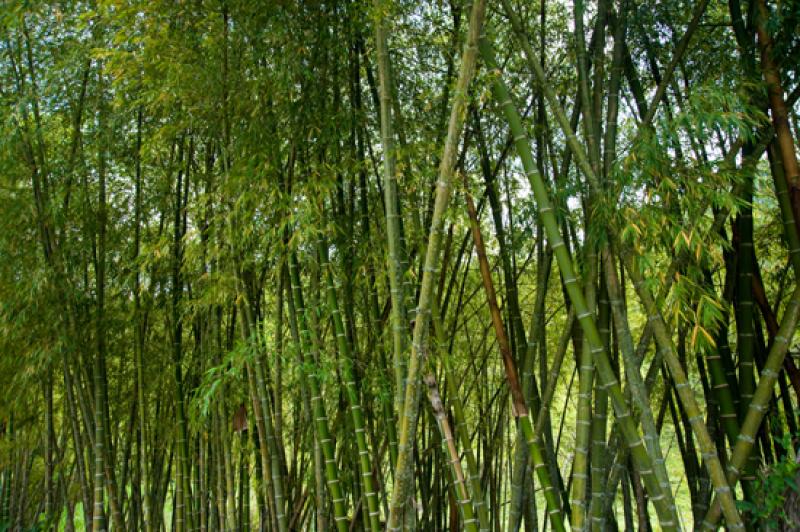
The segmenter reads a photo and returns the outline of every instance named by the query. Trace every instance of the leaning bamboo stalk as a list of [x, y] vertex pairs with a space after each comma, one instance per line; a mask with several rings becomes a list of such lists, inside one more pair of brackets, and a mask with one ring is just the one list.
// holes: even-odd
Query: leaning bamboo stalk
[[671, 530], [679, 525], [671, 517], [666, 497], [662, 492], [653, 473], [651, 458], [630, 416], [630, 412], [601, 341], [597, 326], [587, 305], [583, 291], [575, 274], [572, 259], [562, 238], [545, 183], [535, 166], [526, 135], [523, 129], [520, 117], [512, 101], [511, 96], [500, 76], [498, 67], [489, 40], [481, 39], [481, 52], [489, 68], [496, 71], [492, 88], [495, 99], [499, 102], [515, 140], [515, 144], [538, 205], [539, 214], [563, 277], [569, 297], [576, 309], [576, 314], [593, 352], [595, 364], [602, 387], [607, 389], [615, 411], [617, 421], [650, 493], [657, 510], [662, 527]]
[[481, 483], [480, 473], [472, 446], [470, 441], [466, 417], [458, 390], [456, 373], [453, 369], [449, 354], [446, 347], [445, 332], [442, 326], [437, 302], [434, 297], [432, 315], [434, 331], [440, 351], [440, 356], [445, 374], [445, 384], [455, 421], [454, 430], [459, 437], [467, 465], [473, 506], [477, 512], [481, 532], [488, 532], [490, 524], [487, 506]]
[[485, 0], [476, 0], [472, 6], [467, 41], [463, 52], [457, 85], [454, 93], [447, 135], [437, 181], [435, 200], [419, 295], [411, 353], [408, 368], [403, 412], [400, 421], [400, 432], [398, 444], [398, 460], [395, 470], [395, 485], [391, 499], [389, 520], [387, 528], [392, 531], [401, 529], [402, 524], [401, 517], [413, 493], [413, 443], [418, 412], [419, 378], [420, 359], [426, 358], [431, 308], [435, 278], [438, 272], [440, 260], [440, 249], [445, 211], [449, 202], [460, 137], [465, 119], [469, 85], [473, 77], [477, 60], [477, 45], [485, 14]]
[[447, 417], [434, 374], [429, 372], [423, 379], [428, 392], [428, 396], [434, 416], [442, 436], [443, 443], [448, 455], [448, 461], [451, 471], [457, 503], [462, 513], [464, 528], [470, 532], [479, 532], [478, 519], [475, 514], [473, 503], [466, 486], [466, 481], [458, 451], [456, 447], [454, 436]]
[[642, 275], [630, 258], [624, 257], [625, 265], [633, 284], [648, 315], [659, 349], [675, 384], [675, 389], [689, 418], [693, 432], [701, 451], [716, 494], [722, 505], [728, 527], [735, 530], [745, 529], [739, 515], [731, 489], [726, 479], [714, 442], [709, 433], [702, 414], [682, 365], [677, 356], [675, 348], [661, 313], [658, 309], [652, 295], [645, 285]]
[[543, 488], [549, 515], [555, 530], [565, 530], [563, 520], [560, 498], [552, 483], [547, 465], [543, 457], [539, 435], [534, 432], [529, 412], [519, 379], [508, 338], [505, 331], [493, 283], [475, 206], [470, 194], [466, 191], [465, 197], [483, 285], [502, 358], [507, 382], [512, 398], [512, 408], [524, 435], [533, 464]]
[[608, 249], [603, 254], [605, 280], [615, 327], [619, 341], [623, 359], [626, 379], [633, 399], [639, 406], [640, 412], [640, 419], [646, 444], [654, 458], [653, 463], [656, 476], [663, 491], [668, 494], [670, 507], [673, 515], [677, 516], [677, 511], [674, 500], [671, 496], [671, 489], [663, 455], [660, 444], [660, 436], [653, 415], [647, 390], [647, 386], [641, 377], [640, 368], [640, 363], [634, 355], [633, 342], [626, 310], [622, 297], [623, 289], [616, 272], [615, 263]]

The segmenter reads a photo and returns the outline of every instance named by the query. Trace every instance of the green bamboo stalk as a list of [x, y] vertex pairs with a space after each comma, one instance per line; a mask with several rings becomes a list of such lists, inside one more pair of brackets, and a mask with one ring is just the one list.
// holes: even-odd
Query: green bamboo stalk
[[[211, 451], [212, 465], [214, 473], [214, 479], [215, 509], [216, 514], [211, 516], [217, 518], [213, 521], [218, 529], [225, 529], [225, 518], [224, 471], [222, 460], [222, 434], [218, 405], [219, 401], [215, 401], [212, 413]], [[212, 323], [216, 320], [212, 318]]]
[[[107, 211], [106, 176], [107, 148], [104, 144], [100, 149], [98, 165], [99, 189], [97, 220], [97, 258], [95, 265], [97, 300], [97, 315], [95, 319], [95, 329], [97, 349], [93, 366], [95, 449], [95, 477], [93, 523], [93, 532], [105, 531], [107, 524], [104, 513], [104, 491], [111, 488], [111, 480], [105, 477], [109, 464], [105, 463], [109, 454], [106, 447], [109, 441], [105, 416], [107, 405], [107, 382], [104, 367], [107, 348], [106, 341], [105, 292], [106, 286], [106, 247]], [[33, 72], [32, 61], [29, 40], [26, 38], [28, 54], [29, 69]], [[105, 126], [104, 115], [101, 109], [98, 113], [100, 123]], [[40, 150], [44, 149], [40, 138]], [[37, 132], [41, 135], [41, 131], [38, 127]], [[39, 157], [44, 161], [44, 154]], [[120, 523], [115, 521], [115, 525]]]
[[613, 36], [614, 44], [610, 74], [606, 129], [603, 144], [603, 176], [607, 181], [611, 176], [612, 167], [617, 156], [616, 149], [618, 125], [619, 104], [623, 72], [624, 47], [627, 34], [628, 18], [631, 3], [625, 0], [621, 4], [619, 9]]
[[140, 268], [138, 264], [140, 252], [142, 207], [142, 181], [141, 158], [143, 113], [141, 105], [137, 112], [137, 122], [135, 156], [135, 200], [134, 261], [135, 269], [133, 293], [134, 301], [134, 355], [135, 359], [140, 442], [140, 462], [138, 466], [141, 477], [139, 482], [144, 488], [141, 493], [141, 499], [144, 528], [145, 532], [152, 532], [150, 506], [151, 498], [150, 489], [149, 461], [147, 458], [146, 447], [148, 439], [147, 432], [147, 403], [145, 399], [144, 364], [143, 360], [144, 342], [144, 334], [141, 313], [141, 304], [140, 297], [141, 283]]
[[[98, 342], [99, 346], [97, 358], [93, 366], [94, 408], [94, 493], [92, 519], [92, 532], [102, 532], [106, 531], [106, 525], [104, 507], [105, 481], [104, 446], [105, 440], [102, 414], [104, 406], [102, 390], [103, 384], [100, 355], [105, 351], [103, 344], [104, 333], [102, 329], [102, 311], [103, 291], [100, 287], [103, 283], [102, 269], [99, 265], [105, 263], [102, 240], [101, 241], [98, 266], [98, 297], [99, 305], [97, 322], [98, 326]], [[105, 182], [103, 178], [100, 185], [101, 205], [105, 205]], [[104, 207], [101, 212], [105, 212]]]
[[[602, 512], [604, 505], [607, 455], [606, 440], [608, 400], [607, 393], [597, 385], [594, 389], [594, 412], [592, 417], [591, 438], [591, 489], [590, 506], [588, 511], [592, 531], [603, 530], [605, 526], [606, 517]], [[611, 353], [611, 314], [608, 291], [602, 273], [604, 269], [601, 264], [600, 286], [598, 302], [598, 327], [602, 340], [607, 352]]]
[[[571, 509], [571, 515], [570, 524], [573, 529], [580, 531], [587, 529], [586, 515], [588, 510], [587, 497], [589, 489], [589, 458], [592, 418], [592, 393], [595, 375], [590, 344], [584, 336], [580, 355], [578, 359], [578, 370], [579, 386], [576, 418], [574, 456], [572, 467], [572, 487], [570, 499]], [[586, 261], [586, 270], [584, 278], [585, 294], [587, 307], [595, 318], [596, 299], [597, 259], [595, 242], [587, 241], [585, 245]]]
[[642, 275], [631, 260], [626, 258], [625, 265], [634, 286], [652, 324], [653, 332], [664, 360], [675, 383], [675, 389], [687, 414], [711, 480], [715, 492], [725, 514], [728, 527], [735, 530], [745, 529], [739, 515], [731, 489], [727, 481], [714, 443], [704, 422], [703, 416], [679, 359], [670, 335], [667, 331], [666, 325], [653, 297], [645, 285]]
[[736, 328], [736, 348], [739, 358], [739, 376], [740, 408], [743, 414], [746, 410], [755, 389], [755, 364], [753, 351], [755, 346], [755, 332], [753, 328], [753, 203], [753, 177], [749, 176], [745, 183], [742, 199], [746, 204], [739, 210], [739, 215], [736, 221], [736, 227], [739, 239], [739, 243], [736, 255], [736, 296], [735, 300]]
[[[222, 383], [219, 398], [213, 402], [213, 420], [216, 449], [214, 453], [216, 465], [217, 482], [216, 491], [219, 529], [235, 529], [235, 503], [232, 498], [233, 490], [233, 484], [230, 457], [230, 446], [229, 435], [224, 421], [226, 417], [224, 407], [224, 399], [226, 395], [226, 384]], [[222, 336], [222, 308], [215, 308], [211, 317], [212, 341], [214, 345], [213, 361], [217, 365], [221, 364], [221, 354], [223, 349]], [[157, 520], [162, 516], [157, 512], [154, 512]], [[152, 528], [156, 529], [160, 526], [157, 521]], [[158, 504], [154, 504], [154, 508], [158, 508]]]
[[[2, 473], [2, 484], [0, 484], [0, 504], [2, 505], [0, 508], [0, 522], [5, 524], [10, 522], [11, 520], [12, 472], [10, 467], [4, 467]], [[9, 442], [13, 442], [14, 431], [13, 433], [13, 414], [9, 416], [8, 426]]]
[[495, 99], [500, 103], [510, 127], [517, 150], [539, 207], [539, 214], [563, 277], [565, 286], [571, 301], [575, 307], [578, 320], [590, 345], [602, 387], [607, 388], [619, 424], [635, 462], [640, 470], [658, 512], [663, 529], [671, 530], [679, 525], [671, 518], [666, 496], [662, 493], [653, 472], [651, 459], [635, 426], [609, 360], [603, 348], [599, 333], [586, 302], [580, 283], [575, 275], [572, 260], [563, 240], [544, 181], [535, 166], [526, 135], [523, 130], [519, 114], [515, 108], [508, 91], [499, 75], [500, 70], [494, 58], [490, 43], [485, 39], [481, 40], [481, 52], [488, 67], [496, 71], [492, 88]]
[[325, 472], [328, 490], [332, 498], [334, 513], [334, 521], [339, 532], [347, 532], [349, 520], [345, 508], [345, 503], [336, 462], [334, 447], [328, 424], [328, 419], [322, 398], [316, 362], [313, 352], [315, 343], [308, 325], [308, 315], [314, 310], [305, 308], [299, 274], [299, 265], [296, 258], [293, 254], [289, 261], [289, 276], [292, 294], [289, 300], [290, 321], [294, 323], [293, 327], [299, 332], [300, 348], [303, 355], [303, 371], [311, 397], [312, 413], [316, 430], [325, 461]]
[[640, 360], [636, 359], [634, 355], [633, 342], [623, 296], [623, 289], [616, 272], [616, 264], [607, 248], [603, 253], [605, 279], [615, 328], [619, 341], [623, 359], [626, 379], [632, 398], [639, 407], [639, 415], [647, 448], [653, 457], [653, 463], [656, 477], [662, 490], [666, 494], [671, 513], [677, 520], [677, 511], [671, 489], [662, 450], [660, 444], [660, 432], [657, 428], [650, 405], [650, 400], [646, 383], [642, 380], [640, 372]]
[[480, 473], [470, 440], [466, 418], [457, 385], [458, 381], [446, 346], [445, 332], [441, 322], [437, 299], [434, 297], [432, 312], [433, 327], [439, 350], [439, 358], [442, 362], [445, 374], [445, 384], [453, 412], [455, 424], [454, 429], [460, 440], [464, 455], [466, 460], [473, 506], [477, 512], [481, 532], [487, 532], [490, 528], [489, 516], [485, 498], [481, 484]]
[[[325, 506], [325, 486], [326, 478], [323, 469], [325, 464], [314, 417], [314, 412], [310, 398], [309, 379], [307, 375], [307, 369], [302, 369], [305, 363], [305, 355], [300, 351], [296, 349], [296, 359], [297, 367], [301, 368], [300, 375], [300, 388], [302, 404], [303, 420], [311, 424], [313, 435], [313, 453], [312, 457], [314, 470], [315, 490], [314, 489], [316, 522], [318, 530], [327, 530], [327, 514]], [[296, 346], [302, 345], [297, 320], [297, 316], [288, 271], [285, 263], [280, 266], [280, 276], [282, 277], [281, 288], [286, 290], [286, 299], [288, 307], [288, 323], [292, 340]]]
[[[726, 308], [724, 312], [723, 322], [717, 335], [716, 346], [706, 356], [714, 398], [717, 403], [722, 428], [728, 439], [730, 446], [734, 447], [739, 431], [739, 426], [734, 393], [728, 381], [725, 368], [724, 359], [730, 359], [730, 350], [727, 337], [728, 333], [728, 313]], [[710, 287], [713, 281], [709, 272], [706, 281]]]
[[400, 228], [399, 202], [397, 195], [397, 176], [392, 115], [392, 97], [388, 43], [388, 30], [383, 0], [375, 0], [374, 7], [376, 12], [375, 35], [377, 54], [378, 75], [380, 84], [380, 116], [381, 142], [383, 149], [383, 163], [384, 201], [386, 213], [386, 230], [389, 256], [388, 269], [392, 307], [391, 311], [393, 347], [393, 364], [395, 376], [395, 410], [398, 416], [403, 412], [406, 371], [404, 358], [408, 344], [406, 320], [407, 316], [403, 283], [402, 250]]
[[[738, 236], [738, 243], [736, 255], [736, 288], [735, 307], [740, 400], [739, 404], [740, 418], [744, 417], [755, 388], [755, 362], [754, 355], [755, 343], [753, 315], [753, 298], [752, 294], [754, 261], [752, 205], [753, 197], [753, 181], [754, 177], [751, 175], [746, 177], [742, 200], [746, 203], [740, 210], [735, 223]], [[754, 453], [751, 457], [742, 479], [745, 484], [754, 482], [758, 459]], [[748, 144], [743, 149], [743, 156], [747, 156], [747, 151], [752, 150], [752, 146]]]
[[425, 359], [428, 351], [427, 345], [430, 322], [430, 310], [435, 278], [438, 271], [444, 216], [449, 201], [458, 148], [465, 117], [469, 86], [475, 71], [477, 59], [477, 45], [485, 13], [485, 0], [475, 0], [470, 17], [467, 42], [464, 49], [458, 80], [453, 98], [447, 136], [440, 165], [433, 214], [430, 225], [429, 241], [425, 257], [413, 336], [413, 340], [407, 375], [403, 413], [400, 419], [400, 433], [398, 443], [398, 460], [395, 470], [395, 485], [391, 497], [389, 521], [387, 527], [391, 531], [399, 530], [402, 525], [401, 517], [413, 493], [413, 444], [418, 411], [419, 379], [420, 359]]
[[[178, 532], [191, 529], [190, 518], [186, 509], [191, 499], [187, 470], [190, 466], [188, 450], [188, 425], [187, 421], [182, 367], [183, 351], [182, 337], [183, 333], [183, 321], [180, 309], [183, 281], [181, 276], [183, 257], [182, 239], [184, 234], [183, 218], [187, 195], [184, 191], [184, 180], [188, 192], [189, 177], [181, 169], [177, 172], [175, 188], [171, 274], [172, 289], [170, 310], [172, 331], [172, 360], [174, 367], [175, 386], [174, 391], [175, 395], [178, 431], [177, 452], [175, 502], [175, 527]], [[192, 156], [190, 147], [184, 164], [189, 168]], [[179, 153], [182, 153], [183, 141], [179, 145]], [[183, 157], [178, 155], [179, 163], [183, 163]]]
[[345, 388], [345, 395], [348, 402], [355, 434], [358, 453], [358, 460], [361, 472], [361, 481], [363, 492], [367, 502], [369, 525], [372, 532], [377, 532], [380, 528], [378, 500], [373, 478], [369, 447], [366, 440], [366, 425], [353, 370], [353, 359], [350, 346], [345, 332], [344, 325], [339, 308], [338, 299], [333, 279], [332, 267], [329, 262], [326, 244], [321, 240], [318, 246], [321, 268], [325, 271], [327, 290], [327, 304], [333, 322], [339, 353], [340, 369]]
[[[395, 464], [397, 459], [397, 435], [392, 400], [399, 406], [402, 399], [402, 387], [398, 388], [405, 372], [401, 367], [394, 366], [395, 362], [403, 362], [396, 357], [393, 350], [392, 365], [396, 369], [395, 378], [395, 389], [401, 393], [392, 394], [392, 385], [390, 379], [382, 379], [378, 396], [383, 414], [385, 423], [389, 449], [390, 464]], [[376, 264], [371, 261], [367, 265], [368, 271], [368, 309], [367, 314], [372, 335], [368, 336], [369, 340], [368, 350], [378, 349], [378, 357], [382, 365], [386, 366], [386, 357], [384, 345], [379, 331], [381, 330], [378, 290], [376, 284], [375, 268]], [[360, 202], [361, 225], [365, 241], [371, 241], [371, 228], [368, 196], [369, 192], [366, 169], [362, 168], [359, 172]], [[358, 55], [356, 54], [354, 69], [354, 95], [356, 110], [361, 109], [360, 85], [360, 74], [358, 68]], [[365, 159], [365, 141], [366, 131], [359, 126], [356, 138], [356, 148], [357, 158], [361, 160]], [[393, 331], [392, 337], [395, 341], [395, 318], [394, 313], [391, 318]], [[376, 262], [380, 268], [384, 263], [382, 254]], [[406, 328], [398, 329], [401, 334], [407, 336]], [[400, 314], [404, 314], [405, 310], [401, 307]], [[393, 206], [400, 208], [396, 201]], [[395, 277], [395, 285], [400, 285]]]

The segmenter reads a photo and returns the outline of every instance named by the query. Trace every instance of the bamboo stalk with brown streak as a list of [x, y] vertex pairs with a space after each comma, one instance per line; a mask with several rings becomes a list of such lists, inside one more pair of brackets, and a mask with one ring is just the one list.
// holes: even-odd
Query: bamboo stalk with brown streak
[[449, 202], [458, 149], [466, 113], [469, 86], [476, 68], [479, 36], [482, 30], [486, 7], [485, 0], [476, 0], [472, 6], [467, 39], [463, 52], [457, 85], [454, 92], [448, 129], [438, 175], [433, 213], [430, 225], [429, 239], [425, 257], [406, 383], [404, 406], [400, 422], [400, 430], [398, 442], [398, 459], [395, 469], [395, 485], [391, 498], [388, 530], [396, 531], [402, 528], [402, 517], [413, 495], [413, 452], [419, 401], [419, 363], [427, 357], [431, 307], [434, 285], [440, 262], [440, 251], [445, 211]]
[[505, 331], [487, 258], [476, 210], [471, 195], [466, 190], [465, 197], [483, 285], [503, 363], [507, 382], [511, 395], [513, 413], [522, 429], [534, 467], [543, 489], [553, 527], [557, 530], [565, 530], [562, 513], [560, 496], [554, 487], [541, 449], [541, 443], [538, 433], [534, 432], [528, 407], [524, 396], [508, 338]]

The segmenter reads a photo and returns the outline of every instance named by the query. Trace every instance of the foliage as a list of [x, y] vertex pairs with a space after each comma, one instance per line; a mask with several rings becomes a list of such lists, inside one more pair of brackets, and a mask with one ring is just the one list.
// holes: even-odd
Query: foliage
[[757, 497], [755, 501], [740, 501], [740, 506], [752, 519], [753, 525], [765, 530], [786, 530], [796, 526], [796, 509], [791, 507], [790, 501], [796, 501], [800, 491], [798, 483], [798, 473], [800, 469], [800, 464], [792, 451], [793, 447], [793, 438], [787, 433], [779, 443], [787, 452], [781, 460], [760, 471], [757, 483]]
[[[747, 457], [734, 433], [770, 404], [768, 444], [756, 457], [772, 465], [754, 485], [756, 459], [745, 472], [740, 508], [757, 523], [779, 523], [778, 510], [796, 471], [790, 459], [775, 461], [775, 447], [797, 428], [798, 371], [782, 346], [778, 326], [792, 322], [797, 303], [791, 232], [776, 190], [784, 173], [794, 191], [799, 179], [782, 167], [755, 31], [756, 2], [521, 1], [489, 3], [485, 35], [494, 49], [496, 67], [481, 59], [468, 91], [456, 93], [471, 6], [468, 2], [388, 0], [342, 2], [115, 0], [9, 1], [0, 6], [0, 529], [47, 529], [50, 522], [90, 529], [96, 501], [108, 530], [281, 529], [280, 509], [287, 529], [378, 529], [398, 484], [396, 465], [413, 330], [430, 318], [432, 331], [413, 352], [425, 352], [419, 420], [408, 431], [414, 476], [405, 515], [419, 531], [470, 528], [464, 517], [473, 509], [483, 530], [542, 528], [551, 486], [576, 486], [570, 519], [615, 518], [608, 528], [656, 523], [665, 508], [652, 503], [673, 498], [682, 523], [691, 528], [711, 502], [710, 451], [698, 439], [710, 433], [721, 458]], [[791, 133], [798, 133], [798, 2], [764, 2]], [[446, 140], [456, 155], [440, 235], [431, 232]], [[517, 373], [531, 419], [517, 420], [508, 399]], [[637, 476], [630, 448], [642, 450], [633, 458], [666, 469], [665, 483]], [[466, 96], [463, 135], [447, 133], [453, 100]], [[542, 441], [540, 463], [528, 464], [528, 427]], [[422, 278], [432, 278], [432, 308], [419, 308]], [[441, 254], [424, 262], [431, 239], [441, 237]], [[763, 388], [753, 409], [740, 391]], [[731, 23], [742, 11], [744, 40]], [[397, 220], [388, 220], [387, 201], [396, 204]], [[739, 266], [752, 248], [751, 272]], [[469, 194], [477, 207], [474, 221], [467, 211]], [[379, 28], [388, 52], [379, 56]], [[664, 325], [653, 348], [654, 323]]]

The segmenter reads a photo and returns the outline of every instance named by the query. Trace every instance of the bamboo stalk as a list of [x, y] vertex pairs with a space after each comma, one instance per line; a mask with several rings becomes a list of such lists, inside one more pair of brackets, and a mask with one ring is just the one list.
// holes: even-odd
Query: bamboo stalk
[[[541, 218], [551, 247], [561, 270], [565, 285], [571, 301], [576, 308], [576, 314], [593, 352], [595, 366], [601, 381], [601, 386], [607, 389], [626, 442], [630, 447], [633, 458], [643, 475], [653, 502], [656, 506], [662, 526], [667, 530], [677, 526], [670, 514], [669, 508], [653, 473], [651, 459], [636, 428], [631, 419], [629, 409], [625, 401], [609, 361], [604, 351], [596, 325], [592, 317], [579, 281], [575, 275], [572, 260], [566, 248], [556, 220], [546, 187], [533, 162], [526, 136], [522, 128], [520, 119], [509, 94], [500, 77], [496, 74], [492, 88], [495, 99], [500, 103], [515, 140], [515, 144], [538, 205]], [[496, 72], [500, 71], [493, 57], [490, 43], [484, 39], [481, 43], [481, 50], [488, 67]]]
[[683, 368], [676, 355], [676, 351], [661, 314], [644, 283], [643, 277], [629, 258], [625, 258], [625, 265], [635, 288], [652, 324], [654, 335], [675, 385], [676, 392], [688, 416], [716, 494], [722, 505], [728, 526], [733, 530], [745, 529], [738, 513], [730, 486], [727, 481], [714, 443], [705, 424], [701, 411], [696, 401]]
[[335, 524], [339, 532], [348, 532], [348, 518], [345, 508], [345, 500], [342, 489], [334, 451], [333, 441], [329, 427], [318, 376], [315, 370], [317, 366], [312, 350], [315, 342], [308, 325], [308, 315], [313, 311], [305, 307], [299, 275], [299, 265], [296, 257], [292, 255], [289, 261], [289, 276], [292, 294], [289, 300], [289, 313], [293, 328], [297, 330], [299, 334], [300, 348], [303, 354], [303, 370], [311, 397], [312, 412], [315, 428], [324, 457], [326, 482], [333, 504]]
[[477, 56], [477, 44], [485, 13], [485, 0], [476, 0], [473, 5], [470, 19], [467, 42], [464, 49], [457, 85], [454, 93], [447, 135], [439, 170], [433, 215], [431, 220], [428, 246], [426, 252], [417, 308], [411, 353], [408, 368], [403, 412], [401, 417], [398, 444], [398, 460], [395, 469], [395, 487], [392, 493], [388, 529], [392, 531], [399, 530], [402, 525], [401, 515], [405, 510], [412, 495], [413, 465], [413, 437], [415, 433], [418, 410], [419, 369], [420, 361], [426, 359], [431, 305], [435, 276], [439, 267], [439, 256], [444, 216], [451, 193], [451, 182], [455, 167], [459, 141], [464, 122], [469, 86], [475, 71]]
[[523, 433], [536, 472], [544, 490], [548, 508], [548, 514], [555, 530], [565, 530], [560, 501], [549, 475], [549, 471], [543, 457], [539, 435], [534, 432], [529, 412], [509, 343], [502, 320], [488, 262], [475, 207], [468, 190], [465, 194], [475, 247], [478, 257], [482, 281], [494, 328], [500, 349], [507, 382], [512, 398], [512, 410]]
[[380, 82], [380, 119], [381, 141], [383, 149], [383, 163], [384, 201], [386, 213], [386, 228], [389, 257], [388, 264], [392, 312], [393, 364], [395, 376], [395, 410], [398, 416], [403, 413], [406, 376], [406, 365], [404, 359], [406, 353], [408, 340], [407, 336], [405, 299], [402, 275], [402, 250], [400, 228], [401, 223], [398, 205], [396, 157], [394, 143], [394, 131], [392, 117], [392, 98], [388, 44], [388, 26], [384, 12], [386, 8], [382, 0], [375, 0], [374, 7], [376, 11], [375, 36], [377, 52], [378, 75]]
[[333, 322], [339, 353], [341, 374], [344, 381], [345, 391], [351, 415], [358, 452], [358, 460], [360, 469], [363, 494], [367, 501], [369, 525], [372, 532], [377, 532], [380, 528], [380, 515], [377, 496], [369, 453], [369, 448], [366, 438], [366, 428], [363, 411], [353, 370], [353, 358], [348, 340], [346, 336], [340, 311], [327, 251], [327, 245], [321, 240], [318, 245], [321, 267], [325, 272], [327, 290], [327, 305]]

